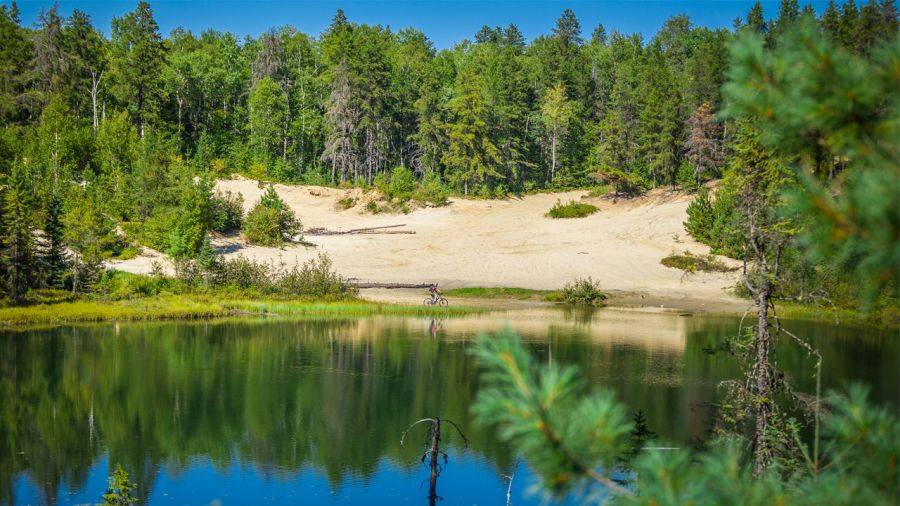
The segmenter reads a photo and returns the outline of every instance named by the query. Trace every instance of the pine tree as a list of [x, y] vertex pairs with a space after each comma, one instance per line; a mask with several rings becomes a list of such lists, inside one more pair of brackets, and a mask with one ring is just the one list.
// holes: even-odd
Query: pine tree
[[500, 163], [499, 151], [490, 139], [484, 117], [485, 109], [480, 87], [481, 82], [471, 69], [466, 69], [457, 78], [455, 95], [447, 105], [452, 117], [446, 128], [449, 146], [441, 161], [448, 167], [451, 181], [462, 186], [465, 195], [468, 195], [470, 183], [490, 185], [493, 179], [503, 177], [497, 169]]
[[5, 283], [7, 292], [18, 305], [25, 301], [26, 292], [32, 287], [37, 268], [35, 256], [34, 201], [32, 190], [33, 183], [25, 166], [19, 163], [14, 165], [12, 173], [8, 176], [6, 189], [3, 202], [4, 208], [2, 228], [4, 239], [2, 246], [6, 262]]
[[678, 143], [679, 128], [678, 109], [681, 101], [677, 98], [679, 94], [668, 65], [658, 47], [651, 47], [645, 54], [645, 60], [642, 66], [641, 92], [643, 103], [639, 118], [640, 129], [637, 146], [654, 187], [659, 183], [670, 182], [674, 184]]
[[151, 7], [145, 0], [141, 0], [134, 11], [112, 21], [111, 54], [111, 65], [113, 73], [113, 92], [122, 104], [126, 106], [135, 123], [141, 138], [145, 137], [147, 126], [156, 121], [162, 93], [162, 70], [165, 59], [165, 49]]
[[689, 123], [689, 133], [684, 145], [687, 157], [694, 169], [697, 188], [700, 187], [703, 174], [712, 173], [721, 163], [722, 150], [720, 144], [719, 128], [712, 114], [709, 104], [703, 102], [691, 116]]
[[835, 40], [840, 40], [840, 16], [834, 0], [830, 0], [821, 18], [821, 25], [825, 32], [831, 36]]
[[843, 4], [839, 25], [839, 40], [845, 48], [852, 50], [858, 47], [858, 36], [859, 12], [854, 0], [848, 0]]
[[790, 30], [800, 17], [800, 9], [798, 0], [781, 0], [779, 14], [775, 22], [775, 28], [776, 34], [780, 34]]
[[762, 34], [766, 33], [767, 27], [763, 14], [763, 9], [761, 3], [757, 1], [748, 13], [746, 25], [749, 29], [755, 33]]
[[69, 260], [64, 241], [64, 226], [62, 221], [63, 209], [62, 201], [56, 191], [50, 193], [50, 198], [46, 205], [46, 215], [43, 230], [43, 246], [41, 254], [41, 267], [43, 282], [48, 287], [61, 289], [65, 287], [69, 264]]

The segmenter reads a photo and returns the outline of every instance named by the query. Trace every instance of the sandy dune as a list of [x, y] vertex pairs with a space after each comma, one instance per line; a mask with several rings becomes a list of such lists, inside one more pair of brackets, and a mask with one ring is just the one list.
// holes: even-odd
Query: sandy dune
[[[363, 212], [361, 204], [344, 211], [335, 210], [335, 202], [347, 194], [360, 195], [360, 190], [342, 190], [318, 187], [276, 185], [276, 190], [296, 212], [305, 228], [320, 227], [335, 230], [405, 223], [416, 235], [368, 235], [310, 236], [306, 240], [315, 246], [291, 245], [283, 249], [249, 246], [237, 237], [218, 238], [213, 243], [229, 256], [242, 255], [267, 260], [304, 261], [325, 250], [342, 274], [369, 282], [438, 282], [443, 287], [478, 286], [510, 286], [552, 290], [578, 277], [592, 276], [608, 290], [623, 292], [638, 298], [703, 301], [734, 304], [738, 300], [724, 292], [736, 282], [735, 273], [683, 275], [681, 271], [661, 266], [660, 259], [675, 251], [708, 252], [708, 248], [692, 240], [684, 230], [685, 211], [691, 196], [659, 189], [637, 200], [585, 199], [602, 210], [582, 219], [556, 220], [543, 216], [558, 198], [564, 202], [584, 196], [584, 191], [534, 195], [500, 201], [454, 199], [448, 207], [418, 209], [407, 215], [374, 215]], [[263, 192], [252, 180], [224, 180], [217, 183], [217, 189], [242, 193], [248, 209]], [[119, 269], [134, 272], [149, 272], [152, 258], [143, 256], [114, 265]]]

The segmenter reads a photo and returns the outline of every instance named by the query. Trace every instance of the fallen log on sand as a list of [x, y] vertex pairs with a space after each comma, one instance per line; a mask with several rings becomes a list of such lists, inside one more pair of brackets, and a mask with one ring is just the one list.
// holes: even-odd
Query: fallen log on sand
[[307, 230], [304, 234], [311, 236], [342, 235], [353, 234], [415, 234], [415, 231], [406, 231], [384, 230], [387, 229], [402, 227], [407, 226], [404, 224], [397, 225], [392, 225], [360, 228], [343, 231], [336, 231], [323, 228], [312, 228]]
[[389, 283], [367, 282], [358, 282], [358, 280], [352, 278], [347, 280], [352, 283], [356, 281], [355, 285], [359, 288], [374, 288], [397, 289], [411, 288], [413, 289], [428, 288], [433, 285], [430, 283]]

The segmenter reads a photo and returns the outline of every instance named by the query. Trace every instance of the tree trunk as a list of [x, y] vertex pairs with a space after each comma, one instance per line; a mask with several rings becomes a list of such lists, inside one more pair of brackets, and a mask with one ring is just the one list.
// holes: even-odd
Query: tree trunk
[[91, 73], [92, 81], [90, 91], [92, 104], [93, 122], [93, 132], [96, 136], [98, 129], [98, 100], [99, 86], [103, 76], [103, 70], [97, 75], [96, 71], [92, 70]]
[[438, 474], [438, 462], [440, 438], [440, 419], [436, 417], [432, 427], [432, 436], [430, 452], [431, 453], [430, 464], [430, 469], [429, 506], [435, 506], [438, 497], [436, 493], [436, 487]]
[[551, 184], [555, 176], [555, 172], [557, 153], [557, 144], [558, 134], [557, 129], [558, 128], [554, 127], [552, 139], [551, 154], [552, 161], [551, 164]]
[[770, 281], [765, 277], [768, 273], [763, 270], [763, 279], [758, 289], [758, 319], [757, 334], [755, 346], [756, 350], [756, 400], [756, 423], [754, 439], [755, 446], [754, 459], [754, 475], [759, 476], [764, 472], [769, 462], [769, 450], [766, 438], [770, 408], [769, 373], [769, 359], [770, 337], [768, 323], [768, 308], [770, 301], [772, 287]]

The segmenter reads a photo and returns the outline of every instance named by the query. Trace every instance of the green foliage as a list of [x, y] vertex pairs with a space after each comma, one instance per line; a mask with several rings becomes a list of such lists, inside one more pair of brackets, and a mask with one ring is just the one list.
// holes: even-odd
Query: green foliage
[[278, 196], [273, 187], [269, 186], [261, 198], [251, 209], [245, 218], [242, 230], [244, 236], [250, 243], [273, 247], [281, 247], [285, 240], [292, 240], [301, 231], [301, 224], [290, 207]]
[[217, 191], [211, 201], [211, 230], [222, 233], [226, 233], [240, 230], [243, 220], [243, 197], [241, 193], [233, 194], [230, 191], [222, 192]]
[[726, 272], [736, 270], [727, 266], [713, 255], [696, 255], [686, 250], [683, 255], [674, 254], [667, 256], [660, 261], [661, 264], [667, 267], [679, 269], [688, 273], [703, 272]]
[[[758, 38], [745, 35], [733, 49], [733, 65], [728, 85], [723, 89], [731, 102], [728, 114], [758, 122], [760, 144], [791, 161], [802, 187], [793, 192], [784, 216], [808, 216], [808, 225], [799, 240], [813, 262], [834, 262], [857, 277], [864, 305], [870, 306], [880, 292], [887, 288], [896, 298], [900, 276], [900, 244], [896, 239], [900, 233], [900, 201], [897, 197], [900, 178], [897, 168], [899, 131], [896, 112], [900, 99], [900, 78], [895, 70], [900, 63], [900, 39], [883, 40], [866, 59], [838, 47], [806, 19], [800, 28], [786, 33], [774, 50], [766, 51]], [[841, 189], [837, 199], [830, 196], [833, 190], [821, 181], [826, 178], [840, 180]], [[842, 22], [850, 11], [845, 10]]]
[[481, 387], [472, 410], [479, 424], [497, 427], [498, 438], [508, 443], [527, 458], [546, 489], [561, 493], [599, 477], [603, 482], [617, 487], [613, 481], [600, 473], [613, 469], [615, 457], [625, 450], [624, 436], [630, 432], [631, 426], [622, 406], [615, 401], [609, 392], [582, 397], [585, 387], [576, 367], [564, 367], [554, 364], [538, 366], [522, 345], [516, 334], [506, 333], [496, 336], [481, 335], [472, 352], [482, 369]]
[[126, 506], [131, 506], [137, 503], [138, 499], [133, 494], [137, 486], [130, 481], [128, 473], [119, 464], [108, 479], [109, 485], [107, 491], [102, 495], [103, 505]]
[[543, 290], [537, 290], [524, 288], [508, 287], [472, 287], [468, 288], [459, 288], [444, 290], [443, 294], [448, 297], [476, 298], [497, 299], [515, 299], [519, 300], [538, 299], [543, 299], [554, 292]]
[[390, 175], [389, 184], [387, 187], [387, 197], [394, 198], [403, 201], [409, 200], [413, 195], [416, 185], [416, 180], [411, 170], [405, 166], [401, 165], [393, 169]]
[[608, 296], [600, 290], [599, 281], [595, 281], [589, 278], [579, 278], [572, 282], [567, 284], [560, 290], [551, 294], [546, 299], [556, 302], [562, 302], [575, 305], [596, 306], [601, 306]]
[[743, 442], [735, 439], [713, 441], [702, 454], [689, 450], [639, 451], [632, 467], [637, 479], [633, 488], [625, 489], [608, 477], [628, 452], [628, 435], [633, 436], [623, 408], [608, 392], [585, 393], [577, 369], [554, 364], [538, 365], [515, 335], [508, 333], [495, 336], [481, 336], [472, 352], [482, 369], [478, 395], [472, 410], [478, 422], [497, 427], [499, 437], [520, 452], [538, 474], [545, 489], [560, 493], [577, 487], [583, 491], [584, 502], [594, 503], [678, 505], [683, 504], [755, 504], [787, 503], [844, 504], [861, 501], [867, 504], [890, 504], [900, 493], [900, 471], [895, 464], [900, 456], [900, 421], [891, 409], [871, 406], [865, 388], [851, 387], [847, 396], [832, 396], [823, 432], [824, 461], [805, 461], [810, 466], [784, 480], [775, 469], [754, 478], [745, 458]]
[[556, 203], [546, 214], [547, 217], [554, 218], [579, 218], [588, 216], [600, 210], [598, 208], [590, 204], [579, 202], [573, 200], [566, 204], [562, 204], [558, 199]]
[[689, 204], [686, 211], [688, 218], [684, 225], [688, 233], [698, 241], [709, 244], [712, 239], [713, 228], [715, 220], [715, 216], [713, 207], [709, 197], [709, 190], [702, 186], [694, 200]]

